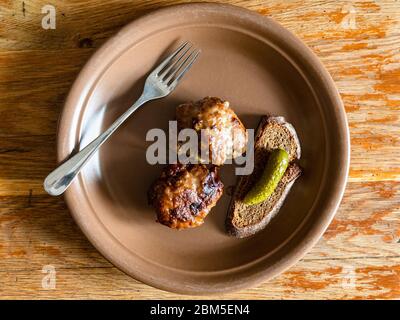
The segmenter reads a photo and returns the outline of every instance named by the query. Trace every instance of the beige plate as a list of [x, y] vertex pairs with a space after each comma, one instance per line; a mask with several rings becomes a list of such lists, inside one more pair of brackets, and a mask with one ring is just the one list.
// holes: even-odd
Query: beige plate
[[[299, 260], [321, 236], [333, 217], [344, 191], [349, 163], [349, 139], [347, 123], [343, 106], [332, 79], [316, 57], [301, 41], [274, 21], [252, 12], [232, 6], [212, 4], [188, 4], [161, 9], [138, 19], [125, 27], [101, 47], [88, 62], [75, 82], [67, 99], [60, 122], [58, 141], [58, 160], [62, 161], [81, 144], [85, 145], [108, 126], [137, 99], [142, 89], [144, 77], [164, 56], [184, 40], [189, 40], [202, 49], [200, 58], [173, 94], [166, 98], [147, 104], [135, 113], [102, 148], [96, 157], [91, 160], [67, 192], [65, 198], [73, 216], [84, 233], [99, 251], [116, 266], [138, 280], [165, 290], [190, 294], [206, 294], [231, 291], [245, 288], [275, 276]], [[223, 227], [229, 198], [226, 193], [199, 229], [175, 231], [156, 223], [154, 210], [147, 205], [146, 192], [152, 181], [159, 175], [161, 167], [148, 165], [145, 158], [147, 131], [152, 128], [168, 128], [168, 120], [174, 119], [174, 107], [180, 103], [209, 95], [229, 100], [247, 128], [255, 128], [262, 114], [284, 115], [296, 128], [302, 145], [301, 165], [305, 173], [295, 184], [279, 214], [263, 232], [246, 239], [238, 239], [227, 236]], [[234, 184], [233, 166], [223, 166], [222, 175], [225, 187]]]

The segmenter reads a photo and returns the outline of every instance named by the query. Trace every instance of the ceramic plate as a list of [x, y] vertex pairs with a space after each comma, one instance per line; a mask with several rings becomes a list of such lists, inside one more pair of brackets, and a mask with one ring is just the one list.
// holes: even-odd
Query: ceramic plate
[[[96, 137], [133, 103], [141, 93], [146, 75], [169, 53], [187, 39], [203, 50], [201, 56], [173, 94], [165, 98], [146, 104], [123, 125], [88, 164], [66, 193], [65, 198], [74, 218], [84, 233], [98, 250], [117, 267], [138, 280], [164, 290], [190, 294], [206, 294], [238, 290], [269, 279], [288, 268], [301, 258], [322, 235], [333, 217], [341, 199], [347, 178], [349, 158], [349, 135], [344, 109], [333, 81], [316, 56], [296, 37], [273, 20], [247, 10], [227, 5], [207, 4], [186, 4], [158, 10], [139, 18], [125, 27], [109, 40], [93, 55], [76, 80], [67, 99], [61, 117], [58, 135], [58, 159], [61, 161]], [[204, 225], [195, 229], [179, 231], [172, 230], [155, 222], [155, 212], [147, 203], [146, 193], [149, 186], [160, 173], [161, 166], [148, 164], [145, 157], [146, 149], [151, 143], [145, 140], [147, 131], [153, 128], [168, 129], [168, 121], [174, 119], [175, 106], [183, 102], [200, 99], [206, 96], [217, 96], [228, 100], [247, 128], [255, 128], [262, 114], [283, 115], [297, 130], [302, 146], [302, 157], [300, 163], [305, 172], [296, 182], [279, 213], [265, 230], [250, 238], [238, 239], [228, 236], [223, 228], [230, 197], [225, 193], [206, 219]], [[229, 165], [222, 168], [222, 179], [227, 189], [235, 183], [234, 166]]]

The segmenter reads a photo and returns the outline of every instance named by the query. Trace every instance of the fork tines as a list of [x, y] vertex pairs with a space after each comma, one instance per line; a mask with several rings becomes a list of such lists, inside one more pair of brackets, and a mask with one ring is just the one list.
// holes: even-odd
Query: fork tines
[[180, 47], [163, 61], [154, 71], [155, 75], [167, 86], [175, 86], [190, 68], [196, 60], [202, 50], [193, 48], [191, 42], [184, 42]]

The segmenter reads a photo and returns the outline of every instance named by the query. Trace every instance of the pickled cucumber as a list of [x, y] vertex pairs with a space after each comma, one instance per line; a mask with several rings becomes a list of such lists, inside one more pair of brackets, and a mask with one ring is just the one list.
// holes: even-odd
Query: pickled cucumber
[[258, 204], [266, 200], [273, 193], [277, 186], [279, 182], [282, 178], [288, 166], [289, 162], [289, 158], [288, 154], [285, 150], [281, 149], [276, 149], [271, 152], [267, 163], [260, 178], [244, 197], [243, 202], [248, 205], [253, 205]]

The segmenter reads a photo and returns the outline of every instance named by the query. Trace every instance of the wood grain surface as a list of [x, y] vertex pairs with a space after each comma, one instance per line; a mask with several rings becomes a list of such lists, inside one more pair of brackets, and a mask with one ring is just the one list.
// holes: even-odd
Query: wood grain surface
[[[73, 298], [138, 299], [170, 298], [174, 299], [195, 298], [163, 292], [133, 280], [115, 268], [94, 249], [75, 225], [62, 199], [47, 196], [42, 187], [43, 178], [55, 167], [55, 136], [58, 117], [68, 90], [80, 69], [95, 50], [121, 27], [145, 12], [164, 6], [188, 1], [167, 1], [29, 0], [0, 0], [0, 298], [9, 299]], [[400, 293], [400, 1], [282, 1], [270, 0], [233, 1], [222, 1], [238, 5], [273, 18], [300, 37], [321, 59], [333, 77], [342, 96], [347, 113], [351, 134], [351, 167], [349, 181], [342, 203], [334, 221], [314, 249], [292, 268], [273, 280], [247, 290], [208, 298], [293, 299], [400, 299]], [[42, 28], [42, 7], [50, 3], [56, 8], [56, 30]], [[45, 284], [52, 266], [56, 274], [55, 286]]]

